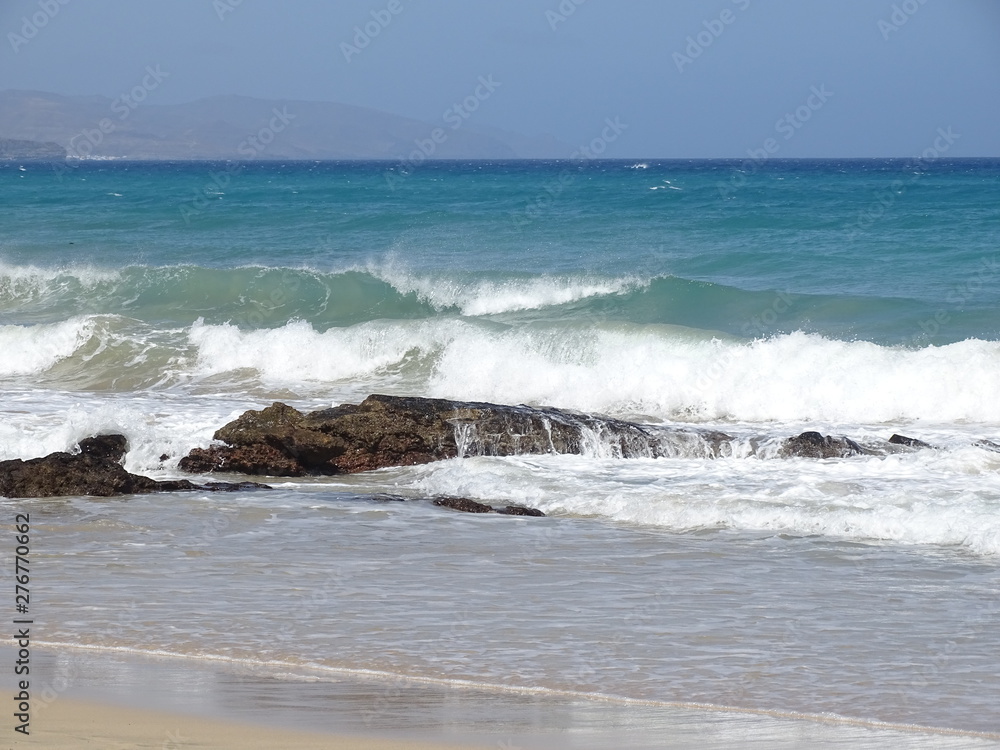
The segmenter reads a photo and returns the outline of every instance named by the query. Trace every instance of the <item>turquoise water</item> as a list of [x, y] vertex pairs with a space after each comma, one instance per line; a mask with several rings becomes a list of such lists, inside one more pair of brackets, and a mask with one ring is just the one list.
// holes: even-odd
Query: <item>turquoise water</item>
[[[999, 295], [995, 238], [1000, 225], [996, 210], [1000, 161], [972, 160], [918, 164], [894, 161], [776, 162], [745, 176], [733, 162], [439, 164], [424, 166], [390, 187], [385, 174], [397, 168], [382, 163], [257, 165], [83, 164], [57, 173], [36, 164], [23, 173], [10, 166], [1, 173], [5, 203], [3, 259], [15, 271], [34, 266], [62, 283], [35, 293], [54, 292], [47, 318], [56, 321], [62, 311], [58, 291], [75, 297], [88, 276], [73, 274], [78, 267], [125, 272], [81, 300], [88, 312], [122, 313], [144, 320], [189, 323], [192, 312], [203, 312], [212, 323], [236, 319], [241, 305], [271, 305], [270, 326], [298, 318], [325, 328], [371, 318], [418, 318], [465, 311], [489, 286], [493, 312], [531, 308], [539, 316], [673, 324], [737, 334], [779, 291], [796, 295], [795, 303], [766, 333], [800, 330], [892, 344], [919, 336], [921, 323], [943, 309], [951, 319], [928, 343], [950, 343], [971, 337], [996, 338]], [[5, 287], [3, 316], [15, 323], [22, 298]], [[515, 299], [517, 290], [533, 286], [559, 296]], [[611, 284], [612, 295], [582, 288], [585, 282]], [[281, 284], [295, 288], [276, 301], [271, 297]]]
[[[100, 391], [160, 385], [195, 388], [207, 378], [231, 378], [235, 387], [307, 394], [353, 383], [447, 397], [539, 402], [661, 419], [827, 419], [1000, 420], [1000, 406], [991, 395], [999, 365], [998, 160], [946, 162], [866, 161], [764, 163], [741, 173], [738, 162], [435, 163], [406, 174], [386, 163], [256, 165], [79, 163], [72, 167], [10, 166], [1, 173], [6, 206], [0, 261], [0, 334], [11, 354], [0, 372]], [[774, 397], [743, 403], [761, 379], [786, 383]], [[900, 403], [872, 405], [890, 385], [907, 393]]]
[[[759, 164], [718, 161], [431, 163], [405, 173], [391, 163], [187, 164], [96, 162], [0, 167], [0, 460], [64, 450], [96, 431], [124, 431], [131, 444], [127, 468], [157, 476], [178, 476], [177, 461], [235, 415], [278, 399], [307, 410], [360, 399], [373, 392], [557, 406], [646, 421], [722, 428], [748, 449], [725, 458], [618, 459], [597, 444], [586, 456], [477, 457], [344, 477], [281, 483], [275, 494], [130, 499], [126, 506], [84, 498], [27, 502], [44, 518], [49, 541], [45, 639], [51, 643], [255, 660], [278, 669], [361, 670], [464, 683], [845, 716], [995, 732], [1000, 689], [995, 630], [986, 626], [1000, 600], [1000, 454], [981, 440], [1000, 441], [1000, 160], [774, 161]], [[936, 445], [936, 449], [824, 461], [779, 458], [768, 447], [807, 428], [875, 444], [898, 431]], [[452, 495], [538, 506], [550, 516], [533, 526], [445, 515], [427, 503], [379, 504], [369, 494]], [[284, 620], [270, 603], [301, 609], [290, 639], [273, 639]], [[181, 597], [197, 611], [179, 627], [166, 603]], [[279, 557], [286, 573], [268, 572]]]

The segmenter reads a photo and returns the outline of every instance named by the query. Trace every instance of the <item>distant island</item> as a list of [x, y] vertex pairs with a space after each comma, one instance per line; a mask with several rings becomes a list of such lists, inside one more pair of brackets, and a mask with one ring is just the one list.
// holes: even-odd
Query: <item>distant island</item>
[[[162, 105], [96, 96], [64, 96], [45, 92], [9, 90], [0, 91], [0, 137], [7, 139], [9, 158], [39, 158], [27, 154], [45, 154], [45, 158], [80, 158], [157, 160], [290, 160], [389, 159], [409, 164], [429, 159], [567, 158], [574, 150], [551, 136], [532, 137], [493, 128], [479, 122], [472, 109], [448, 109], [437, 122], [424, 122], [357, 106], [327, 102], [259, 99], [239, 96], [217, 96], [183, 104]], [[39, 141], [25, 153], [18, 153], [28, 141]]]
[[47, 161], [66, 160], [66, 149], [62, 146], [55, 142], [42, 142], [30, 140], [0, 138], [0, 160], [36, 160]]

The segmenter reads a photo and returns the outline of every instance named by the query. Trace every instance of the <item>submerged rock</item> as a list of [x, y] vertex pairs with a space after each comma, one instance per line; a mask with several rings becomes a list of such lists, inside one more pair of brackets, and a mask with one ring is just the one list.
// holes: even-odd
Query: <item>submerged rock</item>
[[516, 506], [507, 506], [503, 508], [494, 510], [499, 514], [520, 516], [543, 517], [546, 515], [540, 510], [523, 506], [514, 505]]
[[976, 447], [995, 452], [1000, 453], [1000, 444], [986, 439], [982, 439], [974, 442], [973, 445]]
[[914, 448], [934, 448], [931, 445], [921, 440], [897, 434], [893, 434], [888, 441], [890, 444], [901, 445]]
[[779, 456], [784, 458], [791, 457], [824, 458], [839, 458], [870, 453], [850, 438], [826, 436], [814, 431], [806, 431], [795, 437], [789, 438], [784, 441], [779, 451]]
[[490, 513], [495, 511], [492, 506], [464, 498], [442, 497], [433, 500], [433, 504], [437, 506], [450, 508], [454, 510], [471, 513]]
[[508, 515], [544, 517], [544, 513], [539, 510], [522, 506], [509, 506], [499, 509], [467, 498], [445, 497], [441, 497], [433, 499], [433, 505], [450, 508], [459, 511], [473, 513], [494, 513]]
[[0, 496], [22, 498], [68, 496], [76, 495], [107, 496], [172, 491], [226, 491], [255, 488], [269, 488], [265, 485], [248, 482], [236, 484], [226, 483], [196, 484], [186, 480], [159, 481], [127, 472], [121, 464], [127, 449], [127, 439], [121, 435], [101, 435], [83, 440], [79, 445], [80, 453], [57, 452], [44, 457], [26, 460], [16, 459], [0, 462]]

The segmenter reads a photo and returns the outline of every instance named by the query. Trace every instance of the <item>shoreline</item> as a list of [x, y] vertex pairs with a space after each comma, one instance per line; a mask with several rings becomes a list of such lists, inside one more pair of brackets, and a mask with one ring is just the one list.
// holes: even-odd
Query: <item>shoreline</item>
[[433, 750], [438, 747], [456, 750], [477, 750], [471, 746], [439, 742], [432, 743], [406, 740], [339, 735], [283, 728], [275, 728], [144, 708], [127, 707], [105, 702], [65, 697], [50, 703], [35, 721], [39, 728], [23, 739], [14, 734], [15, 746], [29, 746], [37, 750], [70, 750], [99, 743], [102, 750], [133, 750], [137, 748], [176, 750], [186, 747], [204, 748], [208, 750], [270, 750], [278, 747], [289, 750], [322, 750], [328, 748], [347, 750]]
[[[347, 674], [318, 677], [277, 673], [245, 663], [213, 661], [180, 655], [149, 655], [98, 648], [37, 646], [32, 654], [33, 694], [31, 747], [47, 750], [80, 747], [80, 740], [101, 728], [103, 748], [196, 746], [210, 748], [279, 747], [298, 748], [342, 747], [348, 750], [499, 747], [526, 750], [609, 750], [620, 746], [625, 733], [634, 749], [749, 746], [793, 749], [804, 743], [832, 746], [879, 748], [1000, 748], [1000, 734], [891, 724], [832, 716], [814, 716], [687, 704], [657, 705], [643, 702], [520, 691], [489, 690], [484, 686], [443, 685], [416, 680]], [[176, 743], [164, 734], [176, 728], [199, 744]], [[28, 744], [9, 727], [7, 735]], [[9, 659], [13, 650], [5, 645], [2, 657]]]
[[581, 701], [595, 704], [640, 709], [679, 710], [764, 717], [777, 720], [800, 721], [831, 725], [854, 726], [869, 729], [948, 736], [972, 737], [1000, 741], [1000, 732], [992, 732], [887, 721], [842, 715], [723, 705], [719, 704], [634, 698], [612, 694], [584, 692], [543, 687], [514, 686], [477, 681], [418, 676], [343, 667], [327, 667], [271, 662], [256, 662], [244, 659], [215, 656], [202, 656], [164, 651], [143, 651], [127, 647], [112, 647], [37, 641], [39, 648], [54, 652], [88, 652], [96, 656], [112, 654], [123, 659], [137, 659], [166, 665], [172, 662], [187, 664], [192, 668], [215, 665], [219, 669], [264, 680], [308, 682], [336, 682], [353, 681], [365, 684], [405, 686], [417, 689], [421, 687], [563, 701]]

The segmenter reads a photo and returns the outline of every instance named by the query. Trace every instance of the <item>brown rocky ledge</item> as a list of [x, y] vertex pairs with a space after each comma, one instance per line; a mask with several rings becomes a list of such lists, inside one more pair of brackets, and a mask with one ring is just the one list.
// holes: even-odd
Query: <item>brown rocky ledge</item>
[[[640, 424], [554, 409], [425, 398], [371, 395], [358, 405], [345, 405], [306, 414], [279, 402], [259, 411], [248, 411], [216, 432], [214, 438], [226, 445], [194, 449], [180, 461], [179, 468], [192, 473], [217, 471], [276, 476], [330, 475], [359, 472], [386, 467], [415, 465], [462, 456], [481, 455], [499, 456], [554, 453], [582, 454], [589, 441], [599, 441], [610, 455], [628, 457], [671, 455], [660, 433]], [[676, 430], [672, 434], [699, 446], [706, 456], [716, 455], [720, 446], [732, 438], [716, 432], [695, 433]]]
[[79, 443], [79, 453], [56, 452], [44, 457], [25, 460], [17, 459], [0, 462], [0, 496], [16, 498], [30, 498], [80, 495], [109, 496], [174, 491], [232, 491], [246, 489], [270, 488], [266, 485], [250, 482], [235, 483], [213, 482], [201, 485], [185, 480], [159, 481], [127, 472], [121, 463], [127, 450], [127, 441], [124, 436], [115, 434], [87, 438]]
[[[259, 411], [252, 409], [218, 430], [213, 437], [224, 445], [193, 449], [179, 464], [179, 468], [190, 473], [227, 472], [269, 476], [336, 475], [397, 466], [409, 466], [458, 457], [545, 454], [580, 454], [591, 451], [603, 456], [627, 458], [679, 456], [713, 458], [734, 454], [734, 438], [719, 431], [648, 425], [545, 407], [512, 406], [428, 398], [371, 395], [358, 405], [351, 404], [305, 413], [279, 402]], [[750, 439], [750, 452], [786, 458], [844, 458], [860, 455], [880, 455], [930, 447], [919, 440], [896, 435], [892, 440], [863, 446], [847, 437], [825, 436], [813, 431], [783, 440], [773, 453], [764, 439]]]

